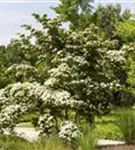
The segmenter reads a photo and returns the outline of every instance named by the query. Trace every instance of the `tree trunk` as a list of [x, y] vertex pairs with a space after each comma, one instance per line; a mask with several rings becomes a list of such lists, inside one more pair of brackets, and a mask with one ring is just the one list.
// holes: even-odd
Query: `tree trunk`
[[75, 116], [75, 123], [78, 124], [79, 122], [79, 111], [77, 109]]
[[68, 108], [65, 108], [65, 120], [68, 120], [69, 119], [68, 114]]

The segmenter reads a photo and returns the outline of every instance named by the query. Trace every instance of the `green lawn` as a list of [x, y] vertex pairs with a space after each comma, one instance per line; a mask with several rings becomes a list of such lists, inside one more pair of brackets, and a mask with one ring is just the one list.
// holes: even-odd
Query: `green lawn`
[[30, 128], [33, 127], [31, 123], [32, 122], [23, 122], [19, 124], [17, 124], [17, 127], [26, 127]]
[[117, 115], [115, 114], [108, 114], [110, 115], [106, 115], [101, 118], [96, 118], [95, 125], [98, 139], [107, 139], [118, 140], [122, 140], [123, 138], [121, 133], [119, 129], [115, 124], [115, 120], [117, 119]]

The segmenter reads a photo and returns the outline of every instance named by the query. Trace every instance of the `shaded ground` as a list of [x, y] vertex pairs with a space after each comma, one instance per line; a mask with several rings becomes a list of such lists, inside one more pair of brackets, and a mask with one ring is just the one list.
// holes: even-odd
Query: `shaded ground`
[[117, 146], [108, 146], [99, 148], [96, 150], [135, 150], [135, 145], [121, 145]]

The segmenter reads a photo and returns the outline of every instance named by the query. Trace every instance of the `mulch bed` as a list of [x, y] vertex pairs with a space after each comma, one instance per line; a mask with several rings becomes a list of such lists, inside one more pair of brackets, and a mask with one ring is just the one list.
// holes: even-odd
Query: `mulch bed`
[[97, 150], [135, 150], [135, 145], [120, 145], [116, 146], [107, 146], [98, 148]]

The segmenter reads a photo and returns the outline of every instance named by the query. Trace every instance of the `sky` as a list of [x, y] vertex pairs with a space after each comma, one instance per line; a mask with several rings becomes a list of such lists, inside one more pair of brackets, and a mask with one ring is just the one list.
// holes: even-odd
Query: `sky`
[[[23, 24], [29, 24], [34, 26], [37, 27], [37, 24], [33, 17], [30, 15], [33, 13], [46, 14], [51, 18], [56, 16], [56, 15], [52, 9], [49, 7], [54, 7], [58, 5], [59, 4], [59, 0], [0, 0], [0, 45], [7, 45], [10, 41], [11, 39], [16, 37], [16, 33], [20, 32], [22, 30], [20, 26]], [[115, 4], [119, 2], [121, 5], [123, 10], [125, 9], [129, 9], [133, 12], [135, 12], [135, 0], [95, 0], [94, 6], [95, 5], [96, 7], [99, 3], [99, 2], [103, 4], [113, 3]]]

